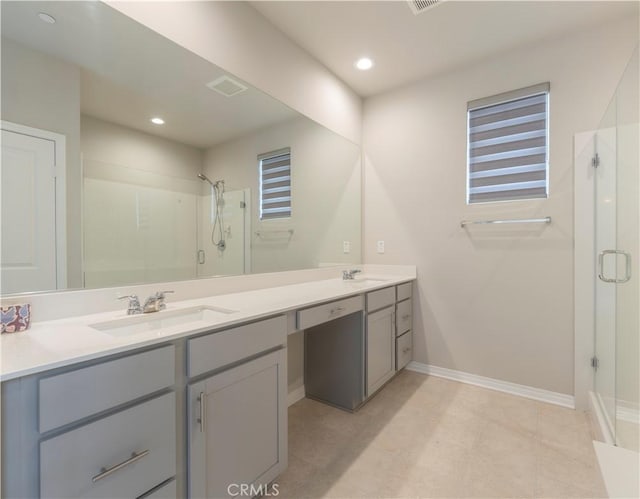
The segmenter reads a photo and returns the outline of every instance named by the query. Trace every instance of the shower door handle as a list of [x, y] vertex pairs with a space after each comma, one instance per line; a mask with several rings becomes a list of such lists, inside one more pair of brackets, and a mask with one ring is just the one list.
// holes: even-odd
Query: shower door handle
[[[627, 252], [620, 250], [602, 250], [598, 256], [598, 278], [602, 281], [608, 283], [627, 283], [631, 278], [632, 273], [631, 262], [631, 255]], [[604, 257], [609, 254], [614, 255], [624, 255], [625, 259], [625, 275], [623, 279], [613, 278], [607, 278], [604, 274]]]

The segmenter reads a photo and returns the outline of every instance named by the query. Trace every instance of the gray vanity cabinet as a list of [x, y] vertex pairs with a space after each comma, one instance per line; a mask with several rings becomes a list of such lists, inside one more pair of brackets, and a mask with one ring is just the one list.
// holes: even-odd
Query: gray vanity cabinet
[[[286, 338], [286, 319], [282, 316], [237, 328], [227, 339], [236, 343], [228, 345], [225, 361], [229, 367], [220, 366], [216, 356], [208, 355], [207, 350], [217, 342], [216, 334], [190, 340], [189, 351], [190, 372], [201, 372], [207, 365], [203, 357], [210, 358], [209, 366], [214, 369], [212, 374], [188, 385], [189, 498], [219, 498], [237, 496], [241, 486], [251, 487], [251, 496], [265, 494], [267, 485], [287, 468], [287, 411]], [[255, 355], [255, 346], [258, 342], [267, 351]], [[228, 351], [236, 351], [235, 356], [229, 356]], [[270, 342], [265, 343], [265, 338], [271, 338]]]
[[2, 383], [2, 498], [93, 498], [140, 497], [175, 498], [177, 428], [176, 379], [176, 348], [173, 344], [51, 371]]
[[412, 282], [397, 285], [396, 322], [396, 370], [398, 371], [404, 368], [412, 359], [413, 350], [412, 337]]
[[366, 331], [367, 371], [367, 398], [372, 395], [395, 375], [395, 349], [396, 345], [395, 334], [395, 287], [390, 287], [368, 293], [366, 298], [367, 308]]

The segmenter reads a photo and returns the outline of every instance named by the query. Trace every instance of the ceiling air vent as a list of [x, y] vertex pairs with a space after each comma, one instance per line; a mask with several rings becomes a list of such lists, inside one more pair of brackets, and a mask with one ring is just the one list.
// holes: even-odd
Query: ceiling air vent
[[227, 97], [231, 97], [247, 90], [247, 86], [246, 86], [226, 75], [220, 77], [208, 83], [207, 82], [207, 87]]
[[408, 0], [408, 3], [412, 11], [416, 15], [422, 13], [431, 8], [439, 4], [442, 0]]

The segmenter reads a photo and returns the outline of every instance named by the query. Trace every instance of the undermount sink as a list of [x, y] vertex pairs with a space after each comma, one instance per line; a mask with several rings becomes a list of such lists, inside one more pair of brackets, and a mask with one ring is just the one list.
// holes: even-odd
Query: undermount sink
[[214, 322], [225, 318], [238, 311], [218, 307], [206, 306], [196, 306], [196, 307], [139, 315], [92, 324], [89, 327], [114, 336], [124, 336], [164, 329], [164, 328], [198, 322]]
[[351, 280], [344, 280], [344, 282], [351, 284], [360, 285], [373, 284], [377, 284], [388, 281], [388, 279], [363, 277], [359, 278], [356, 277], [355, 279]]

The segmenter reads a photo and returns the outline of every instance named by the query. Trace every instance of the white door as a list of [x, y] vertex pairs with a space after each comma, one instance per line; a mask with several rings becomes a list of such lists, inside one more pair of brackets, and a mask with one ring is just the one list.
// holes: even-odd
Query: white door
[[53, 140], [2, 129], [2, 152], [0, 172], [1, 196], [1, 222], [0, 287], [3, 294], [57, 289], [56, 252], [56, 183], [55, 172], [56, 156], [56, 142]]

